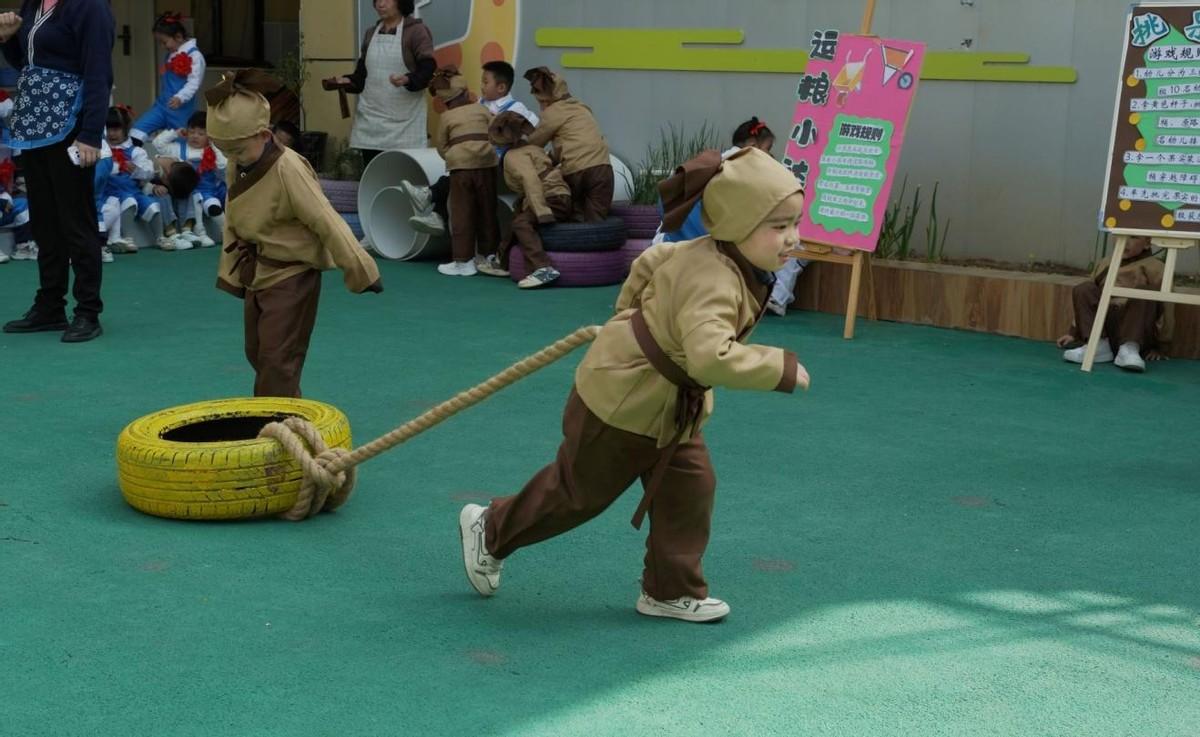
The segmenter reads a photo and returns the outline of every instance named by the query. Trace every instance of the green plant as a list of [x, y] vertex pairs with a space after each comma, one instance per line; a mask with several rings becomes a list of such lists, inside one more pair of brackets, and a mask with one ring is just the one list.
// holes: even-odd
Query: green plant
[[[947, 220], [943, 229], [938, 220], [937, 213], [937, 205], [938, 183], [935, 182], [935, 187], [931, 198], [929, 218], [926, 230], [926, 246], [925, 257], [927, 262], [941, 262], [944, 257], [945, 246], [949, 233], [951, 220]], [[939, 231], [942, 237], [939, 242]]]
[[322, 178], [331, 180], [348, 181], [355, 181], [360, 180], [365, 167], [360, 149], [350, 148], [347, 139], [337, 138], [331, 142], [330, 149], [332, 164], [328, 171], [322, 173]]
[[637, 164], [637, 169], [627, 181], [631, 192], [633, 204], [657, 204], [659, 195], [658, 183], [672, 175], [678, 167], [705, 149], [720, 148], [720, 132], [706, 121], [690, 137], [682, 125], [677, 129], [672, 123], [665, 129], [660, 129], [658, 142], [649, 144], [643, 160]]
[[920, 194], [920, 187], [915, 188], [911, 203], [905, 208], [904, 201], [907, 190], [907, 177], [903, 182], [900, 194], [891, 204], [885, 212], [884, 220], [877, 245], [876, 254], [879, 258], [904, 260], [909, 257], [912, 236], [921, 207]]

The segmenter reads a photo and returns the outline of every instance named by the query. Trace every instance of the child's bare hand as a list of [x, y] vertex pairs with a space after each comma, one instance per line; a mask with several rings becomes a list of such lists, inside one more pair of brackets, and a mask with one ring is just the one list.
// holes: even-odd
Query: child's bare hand
[[1156, 349], [1146, 351], [1145, 359], [1149, 361], [1165, 361], [1170, 360], [1168, 356]]
[[1073, 335], [1068, 333], [1059, 338], [1056, 343], [1058, 348], [1065, 349], [1076, 341]]
[[802, 364], [797, 363], [796, 372], [796, 386], [806, 392], [810, 387], [811, 380], [809, 374], [806, 369]]
[[155, 195], [160, 197], [168, 195], [168, 188], [162, 185], [153, 185], [153, 192]]
[[392, 74], [389, 78], [392, 85], [396, 87], [401, 87], [408, 84], [409, 80], [408, 75], [400, 75]]
[[176, 97], [172, 97], [168, 103], [168, 107], [173, 110], [178, 109], [184, 104]]

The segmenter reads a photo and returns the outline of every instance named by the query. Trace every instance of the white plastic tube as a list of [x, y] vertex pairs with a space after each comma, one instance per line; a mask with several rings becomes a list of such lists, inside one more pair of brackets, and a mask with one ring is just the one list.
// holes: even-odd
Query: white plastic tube
[[[364, 172], [358, 189], [358, 209], [366, 240], [382, 255], [389, 258], [405, 258], [394, 254], [409, 254], [428, 244], [429, 236], [414, 231], [407, 223], [412, 214], [411, 204], [405, 201], [403, 209], [408, 214], [401, 220], [380, 212], [378, 220], [387, 223], [387, 231], [377, 237], [373, 226], [377, 219], [373, 210], [374, 203], [384, 189], [398, 187], [403, 180], [418, 186], [430, 186], [445, 174], [444, 162], [434, 148], [384, 151], [376, 156]], [[394, 193], [382, 199], [390, 207], [401, 199]]]

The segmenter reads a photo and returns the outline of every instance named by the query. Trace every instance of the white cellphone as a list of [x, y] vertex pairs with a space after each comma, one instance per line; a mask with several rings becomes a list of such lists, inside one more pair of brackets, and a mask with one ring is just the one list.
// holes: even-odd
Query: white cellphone
[[67, 148], [67, 153], [73, 164], [78, 167], [82, 167], [80, 152], [76, 145], [73, 144]]

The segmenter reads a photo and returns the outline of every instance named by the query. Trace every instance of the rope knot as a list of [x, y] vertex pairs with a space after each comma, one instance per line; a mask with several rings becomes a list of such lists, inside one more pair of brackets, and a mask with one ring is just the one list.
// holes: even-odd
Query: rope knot
[[328, 448], [316, 427], [303, 418], [290, 417], [280, 422], [269, 423], [259, 432], [259, 437], [275, 439], [300, 464], [303, 475], [301, 487], [295, 503], [292, 508], [279, 516], [291, 521], [304, 521], [323, 511], [333, 511], [347, 501], [354, 488], [356, 477], [355, 467], [350, 467], [343, 470], [338, 466], [343, 457], [350, 454], [342, 448]]

